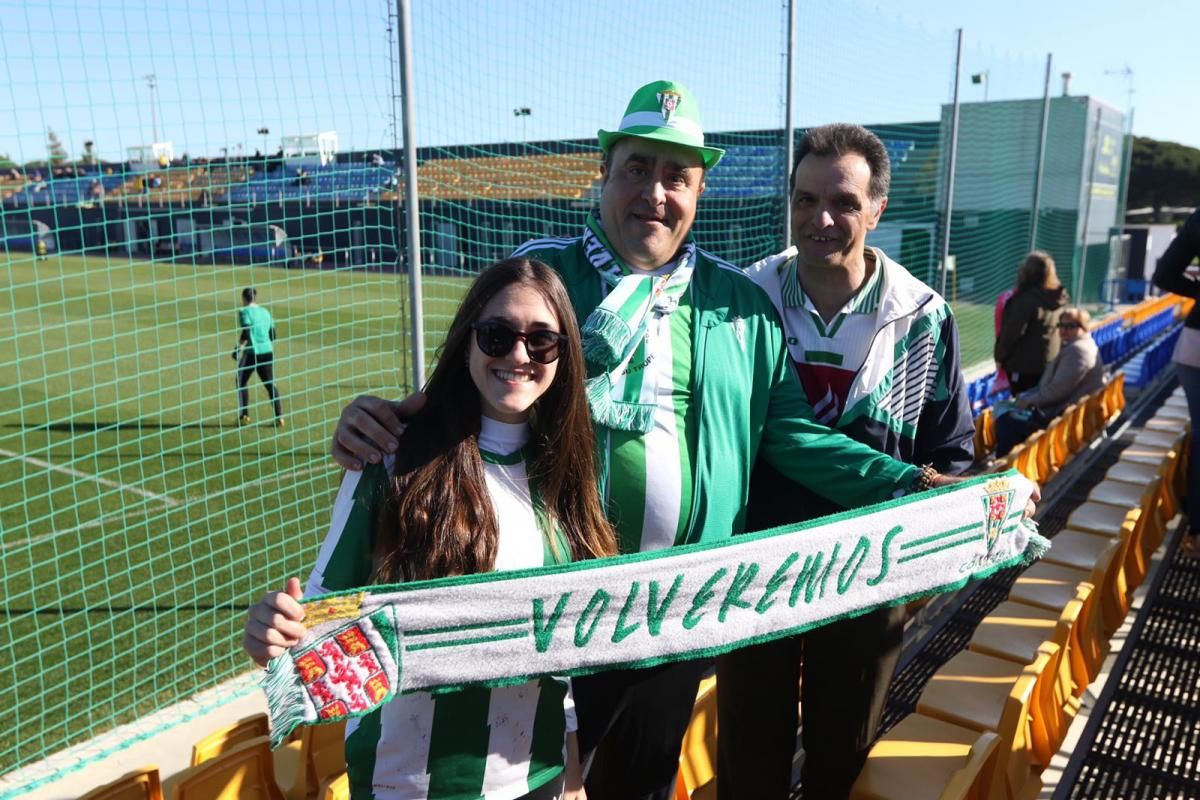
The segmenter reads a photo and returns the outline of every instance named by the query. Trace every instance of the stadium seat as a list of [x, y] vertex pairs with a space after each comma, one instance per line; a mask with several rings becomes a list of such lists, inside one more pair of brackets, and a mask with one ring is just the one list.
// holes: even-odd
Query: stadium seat
[[265, 736], [250, 739], [197, 766], [186, 769], [173, 779], [172, 800], [280, 800], [286, 800], [276, 781], [269, 739]]
[[191, 761], [191, 766], [196, 766], [215, 757], [237, 745], [255, 738], [270, 735], [270, 725], [268, 716], [264, 713], [257, 713], [243, 718], [232, 724], [209, 734], [193, 745]]
[[[979, 731], [997, 731], [1009, 691], [1029, 665], [967, 650], [958, 653], [938, 669], [926, 684], [917, 702], [920, 713]], [[1030, 705], [1030, 743], [1033, 761], [1039, 770], [1044, 769], [1061, 745], [1067, 730], [1080, 705], [1070, 693], [1070, 672], [1064, 662], [1065, 650], [1048, 641], [1041, 644], [1035, 654], [1034, 662], [1044, 654], [1050, 654], [1045, 680], [1037, 682]]]
[[348, 775], [344, 772], [339, 775], [323, 782], [317, 797], [321, 800], [350, 800], [350, 791]]
[[145, 767], [129, 773], [103, 786], [93, 790], [82, 796], [81, 800], [164, 800], [158, 769], [154, 767]]
[[[961, 726], [998, 733], [1001, 739], [998, 767], [1004, 779], [1004, 791], [989, 791], [984, 797], [1029, 800], [1037, 797], [1041, 790], [1039, 763], [1052, 743], [1048, 738], [1047, 720], [1038, 720], [1038, 698], [1053, 694], [1058, 678], [1057, 666], [1061, 660], [1061, 647], [1045, 642], [1028, 665], [1010, 665], [999, 659], [961, 653], [941, 668], [930, 680], [917, 703], [919, 713]], [[1047, 735], [1047, 740], [1035, 745], [1036, 735]], [[1059, 728], [1051, 731], [1057, 739]]]
[[[1093, 612], [1098, 594], [1088, 582], [1077, 586], [1075, 599], [1060, 611], [1050, 611], [1008, 600], [1001, 603], [981, 621], [968, 645], [970, 651], [1025, 664], [1033, 662], [1043, 641], [1051, 641], [1062, 649], [1071, 667], [1072, 695], [1078, 698], [1094, 676], [1099, 667], [1093, 656], [1095, 650], [1100, 644], [1089, 640], [1100, 628], [1097, 617]], [[1106, 638], [1102, 647], [1108, 647]]]
[[974, 456], [976, 464], [985, 463], [994, 449], [995, 443], [994, 413], [992, 408], [988, 407], [982, 410], [975, 419]]
[[850, 793], [850, 800], [985, 800], [990, 797], [1002, 797], [1004, 792], [1003, 774], [998, 770], [1002, 740], [997, 732], [973, 730], [914, 712], [903, 719], [872, 746], [865, 764]]
[[709, 677], [701, 681], [691, 719], [685, 734], [681, 751], [679, 772], [676, 782], [676, 798], [695, 798], [699, 790], [711, 783], [714, 789], [717, 764], [717, 687], [716, 677]]

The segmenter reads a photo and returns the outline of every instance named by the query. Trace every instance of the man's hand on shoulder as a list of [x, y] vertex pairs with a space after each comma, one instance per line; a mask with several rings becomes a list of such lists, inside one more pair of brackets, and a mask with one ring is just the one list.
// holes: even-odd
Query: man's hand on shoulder
[[422, 392], [416, 392], [400, 401], [394, 402], [370, 395], [360, 395], [342, 410], [332, 441], [331, 454], [336, 462], [347, 470], [359, 471], [368, 463], [380, 463], [384, 455], [395, 453], [399, 445], [398, 440], [407, 426], [403, 420], [422, 410], [427, 398]]

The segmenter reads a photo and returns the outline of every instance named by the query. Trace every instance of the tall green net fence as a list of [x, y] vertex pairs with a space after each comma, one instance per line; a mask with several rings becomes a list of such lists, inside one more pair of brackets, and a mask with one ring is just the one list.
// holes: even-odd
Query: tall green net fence
[[[0, 0], [0, 107], [9, 129], [0, 133], [0, 578], [0, 706], [10, 711], [0, 737], [0, 776], [222, 683], [248, 670], [239, 644], [246, 606], [289, 576], [306, 576], [322, 540], [339, 474], [328, 456], [328, 438], [341, 406], [360, 393], [402, 396], [412, 388], [404, 190], [415, 175], [420, 198], [426, 356], [430, 361], [469, 278], [531, 237], [577, 235], [600, 195], [596, 129], [614, 127], [635, 88], [661, 77], [682, 81], [698, 96], [709, 140], [729, 153], [709, 177], [694, 229], [701, 245], [740, 265], [779, 251], [785, 245], [787, 6], [777, 0], [703, 4], [670, 0], [621, 14], [611, 5], [580, 2], [415, 3], [412, 10], [415, 164], [404, 164], [396, 4], [382, 0], [336, 5], [259, 0], [250, 4], [71, 0], [42, 5]], [[836, 121], [867, 123], [887, 144], [895, 172], [888, 210], [871, 240], [937, 288], [943, 276], [963, 327], [964, 364], [985, 361], [992, 350], [991, 306], [1029, 247], [1043, 76], [1042, 61], [986, 51], [965, 53], [958, 164], [949, 242], [956, 270], [941, 269], [955, 42], [952, 31], [929, 32], [862, 5], [837, 12], [801, 3], [797, 16], [794, 120], [798, 127]], [[1083, 97], [1054, 100], [1037, 243], [1055, 253], [1065, 283], [1085, 269], [1085, 290], [1098, 298], [1109, 259], [1111, 134], [1121, 134], [1121, 114]], [[258, 376], [250, 377], [244, 420], [237, 399], [237, 313], [247, 286], [274, 318], [274, 382], [281, 395], [280, 420]], [[14, 796], [54, 773], [42, 772], [0, 795]]]

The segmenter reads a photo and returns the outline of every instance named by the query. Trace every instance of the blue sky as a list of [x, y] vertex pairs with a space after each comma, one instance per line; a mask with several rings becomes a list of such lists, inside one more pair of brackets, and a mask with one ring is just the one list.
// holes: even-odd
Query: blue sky
[[[263, 0], [191, 2], [175, 0], [0, 0], [0, 117], [16, 124], [0, 126], [0, 153], [22, 160], [45, 157], [46, 128], [55, 130], [73, 157], [90, 138], [103, 158], [120, 159], [126, 148], [158, 138], [174, 141], [176, 153], [209, 156], [277, 147], [279, 135], [337, 129], [344, 150], [392, 145], [392, 54], [387, 31], [391, 0]], [[783, 0], [660, 0], [648, 6], [622, 0], [413, 0], [417, 141], [421, 145], [594, 136], [597, 127], [615, 125], [632, 90], [648, 81], [669, 76], [688, 85], [700, 99], [710, 131], [782, 126], [785, 36]], [[844, 120], [872, 123], [937, 119], [939, 105], [951, 99], [955, 27], [965, 28], [963, 100], [983, 101], [985, 87], [969, 83], [970, 73], [988, 72], [988, 100], [1041, 96], [1046, 52], [1054, 52], [1053, 92], [1061, 92], [1061, 71], [1072, 71], [1071, 94], [1092, 94], [1125, 111], [1130, 79], [1110, 72], [1131, 68], [1136, 133], [1200, 147], [1200, 84], [1195, 63], [1200, 2], [1153, 0], [1138, 2], [919, 0], [907, 3], [797, 1], [796, 124]], [[157, 76], [153, 116], [145, 74]], [[529, 117], [514, 117], [513, 108], [530, 107]]]

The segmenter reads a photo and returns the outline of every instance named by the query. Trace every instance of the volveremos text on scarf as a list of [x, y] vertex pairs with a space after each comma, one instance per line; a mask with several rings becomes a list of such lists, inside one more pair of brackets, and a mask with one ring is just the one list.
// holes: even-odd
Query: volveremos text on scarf
[[452, 577], [392, 586], [373, 586], [306, 600], [306, 638], [270, 663], [264, 681], [276, 744], [295, 727], [365, 715], [400, 692], [450, 690], [469, 685], [499, 686], [519, 683], [541, 675], [576, 675], [704, 657], [798, 633], [841, 619], [953, 589], [1007, 567], [1032, 562], [1050, 546], [1023, 513], [1034, 486], [1014, 470], [763, 533], [740, 535], [719, 543], [693, 545], [563, 565]]

